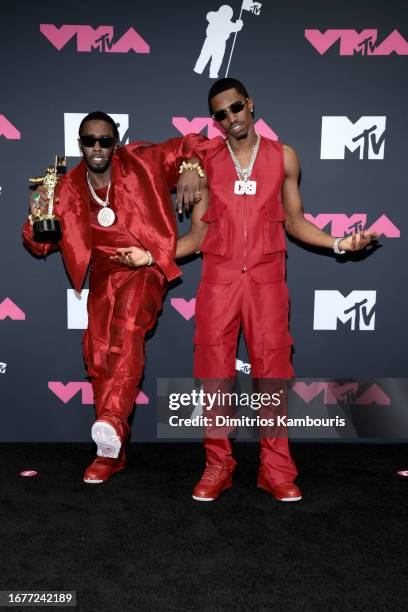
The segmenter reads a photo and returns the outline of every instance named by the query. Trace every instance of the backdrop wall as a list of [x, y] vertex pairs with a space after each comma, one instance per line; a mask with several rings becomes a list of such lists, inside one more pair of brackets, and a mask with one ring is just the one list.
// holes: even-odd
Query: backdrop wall
[[[291, 299], [291, 330], [295, 340], [294, 366], [298, 377], [407, 377], [406, 272], [407, 185], [406, 174], [408, 15], [406, 2], [258, 2], [231, 0], [220, 11], [221, 1], [133, 3], [100, 1], [97, 6], [92, 2], [25, 2], [3, 7], [0, 52], [2, 90], [0, 98], [0, 208], [1, 212], [0, 361], [1, 441], [86, 441], [94, 415], [92, 397], [82, 361], [81, 338], [86, 304], [70, 291], [59, 253], [38, 261], [22, 248], [20, 230], [27, 212], [28, 177], [42, 173], [57, 154], [67, 154], [70, 169], [79, 161], [75, 138], [80, 117], [98, 108], [116, 116], [123, 142], [141, 139], [155, 142], [193, 131], [215, 136], [217, 130], [208, 117], [207, 94], [217, 71], [220, 78], [228, 72], [245, 83], [256, 104], [257, 130], [296, 147], [302, 166], [301, 187], [306, 211], [317, 225], [339, 236], [361, 225], [380, 232], [380, 247], [368, 254], [342, 259], [288, 242], [287, 276]], [[202, 260], [183, 263], [183, 279], [171, 287], [154, 336], [148, 341], [145, 376], [134, 422], [134, 440], [155, 440], [156, 378], [192, 376], [194, 301]], [[248, 355], [241, 339], [236, 368], [247, 371]], [[231, 31], [241, 12], [243, 26], [236, 39]], [[180, 233], [187, 231], [189, 220], [179, 220]]]

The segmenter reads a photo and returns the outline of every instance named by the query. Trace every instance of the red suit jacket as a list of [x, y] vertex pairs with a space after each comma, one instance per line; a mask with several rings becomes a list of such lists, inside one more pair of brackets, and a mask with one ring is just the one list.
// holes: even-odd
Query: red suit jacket
[[[119, 149], [112, 158], [112, 187], [114, 191], [116, 208], [125, 218], [129, 230], [143, 247], [151, 252], [157, 264], [169, 281], [182, 274], [174, 261], [177, 237], [177, 231], [175, 214], [169, 193], [176, 185], [178, 178], [178, 168], [182, 160], [191, 157], [191, 150], [204, 140], [202, 136], [192, 134], [182, 138], [175, 138], [157, 145], [140, 142], [136, 142]], [[85, 178], [86, 174], [86, 165], [82, 160], [78, 165], [66, 174], [59, 182], [56, 191], [55, 215], [61, 219], [62, 239], [58, 244], [46, 244], [36, 243], [32, 237], [32, 227], [27, 220], [23, 228], [23, 243], [35, 254], [41, 256], [60, 248], [73, 286], [77, 291], [81, 290], [90, 260], [92, 248], [91, 231], [89, 216], [89, 193]]]

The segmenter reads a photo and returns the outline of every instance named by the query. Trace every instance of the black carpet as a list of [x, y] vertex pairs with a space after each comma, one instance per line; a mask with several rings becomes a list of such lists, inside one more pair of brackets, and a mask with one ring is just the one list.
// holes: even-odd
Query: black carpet
[[[395, 478], [395, 470], [408, 467], [408, 446], [400, 445], [293, 444], [293, 453], [300, 472], [298, 482], [304, 494], [303, 502], [288, 504], [280, 503], [256, 487], [257, 444], [235, 444], [235, 455], [240, 463], [235, 473], [234, 488], [212, 503], [193, 502], [191, 492], [204, 464], [200, 444], [170, 444], [132, 445], [129, 449], [127, 470], [102, 485], [87, 485], [82, 482], [82, 471], [92, 458], [90, 445], [76, 444], [53, 445], [4, 444], [0, 447], [1, 475], [1, 590], [77, 590], [77, 609], [86, 611], [181, 610], [218, 610], [347, 611], [408, 610], [408, 513], [408, 481]], [[31, 479], [18, 476], [21, 469], [37, 469], [39, 476]]]

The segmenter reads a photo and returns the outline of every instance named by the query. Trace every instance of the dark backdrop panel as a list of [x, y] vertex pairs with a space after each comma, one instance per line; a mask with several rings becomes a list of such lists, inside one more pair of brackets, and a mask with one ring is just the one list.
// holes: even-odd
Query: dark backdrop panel
[[[380, 237], [380, 248], [366, 256], [339, 261], [331, 255], [288, 242], [287, 276], [291, 297], [291, 328], [295, 341], [294, 366], [300, 377], [407, 377], [406, 274], [407, 184], [405, 171], [408, 97], [406, 79], [408, 24], [406, 2], [296, 2], [274, 3], [264, 1], [259, 15], [245, 10], [241, 13], [244, 25], [236, 39], [229, 73], [245, 82], [256, 103], [256, 116], [276, 132], [281, 140], [296, 147], [302, 164], [302, 191], [306, 211], [313, 215], [366, 213], [368, 227], [384, 214], [400, 231], [400, 237]], [[173, 124], [173, 117], [207, 118], [207, 94], [212, 82], [207, 66], [201, 75], [192, 71], [205, 39], [207, 12], [218, 10], [222, 3], [208, 0], [194, 3], [157, 1], [149, 3], [111, 2], [101, 0], [96, 8], [94, 2], [24, 2], [3, 7], [0, 46], [2, 89], [0, 100], [0, 204], [2, 217], [0, 315], [0, 389], [2, 424], [1, 441], [88, 441], [93, 415], [81, 353], [81, 330], [67, 328], [67, 290], [70, 286], [58, 254], [39, 262], [22, 248], [19, 231], [27, 211], [27, 177], [42, 172], [57, 153], [64, 153], [64, 113], [85, 113], [97, 109], [129, 116], [128, 138], [158, 141], [181, 134]], [[171, 298], [194, 299], [199, 281], [201, 262], [198, 258], [182, 265], [184, 278], [170, 289], [156, 331], [147, 346], [148, 357], [142, 389], [149, 401], [137, 407], [133, 439], [154, 441], [156, 381], [157, 377], [187, 377], [192, 375], [192, 346], [194, 316], [187, 320], [171, 305]], [[345, 147], [344, 159], [321, 159], [322, 117], [346, 117], [354, 124], [362, 117], [386, 117], [384, 154], [382, 159], [361, 159]], [[375, 329], [351, 329], [351, 323], [337, 323], [337, 330], [313, 330], [315, 291], [339, 291], [345, 298], [353, 291], [376, 291]], [[40, 24], [68, 25], [113, 26], [115, 45], [131, 27], [148, 43], [151, 53], [120, 53], [98, 50], [80, 51], [77, 47], [87, 43], [76, 35], [59, 50], [40, 32]], [[350, 30], [358, 31], [375, 29], [379, 37], [369, 53], [342, 54]], [[305, 38], [305, 30], [342, 30], [343, 43], [335, 42], [323, 55]], [[49, 389], [48, 382], [83, 383], [82, 389], [64, 402]], [[377, 50], [395, 29], [401, 36], [396, 52], [380, 56]], [[229, 37], [219, 76], [224, 76], [234, 36]], [[230, 0], [234, 21], [240, 16], [241, 0]], [[249, 360], [242, 340], [237, 355], [243, 363]], [[188, 229], [188, 219], [179, 222], [180, 233]], [[18, 309], [7, 310], [7, 297]], [[71, 168], [79, 159], [72, 157], [68, 160]], [[340, 129], [336, 138], [345, 138]]]

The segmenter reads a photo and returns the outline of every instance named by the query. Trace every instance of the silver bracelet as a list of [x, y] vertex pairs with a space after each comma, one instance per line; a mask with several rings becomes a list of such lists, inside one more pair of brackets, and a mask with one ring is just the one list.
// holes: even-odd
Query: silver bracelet
[[148, 251], [147, 250], [145, 251], [148, 256], [148, 261], [146, 265], [149, 266], [153, 265], [154, 261], [152, 254]]
[[339, 248], [339, 242], [345, 238], [339, 238], [339, 237], [334, 239], [333, 248], [335, 254], [338, 255], [342, 255], [346, 253], [346, 251]]

